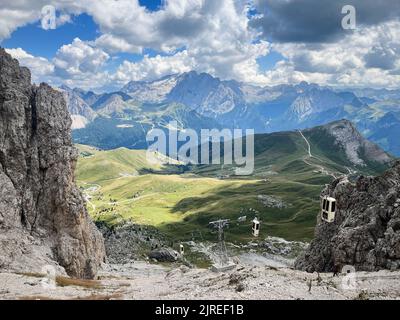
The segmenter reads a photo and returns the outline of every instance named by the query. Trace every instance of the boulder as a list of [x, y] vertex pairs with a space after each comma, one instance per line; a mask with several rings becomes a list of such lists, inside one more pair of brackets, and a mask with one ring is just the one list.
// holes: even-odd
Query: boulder
[[156, 249], [150, 252], [149, 257], [150, 259], [154, 259], [158, 261], [159, 262], [173, 262], [177, 261], [180, 257], [180, 254], [174, 250], [169, 248], [158, 248], [160, 249]]

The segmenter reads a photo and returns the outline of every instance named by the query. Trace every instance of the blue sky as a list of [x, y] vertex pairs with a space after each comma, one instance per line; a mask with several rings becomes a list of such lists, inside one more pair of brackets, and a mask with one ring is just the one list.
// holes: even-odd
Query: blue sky
[[9, 39], [4, 40], [2, 46], [9, 48], [15, 48], [19, 47], [36, 56], [40, 56], [48, 58], [53, 58], [58, 50], [62, 45], [71, 43], [76, 37], [86, 41], [94, 40], [99, 34], [99, 29], [92, 17], [86, 14], [81, 14], [72, 18], [72, 22], [63, 25], [54, 30], [43, 30], [39, 21], [27, 25], [17, 29]]
[[[63, 45], [71, 43], [77, 37], [85, 41], [91, 41], [96, 39], [100, 34], [99, 26], [95, 23], [90, 15], [83, 13], [72, 17], [71, 23], [65, 24], [53, 30], [44, 30], [41, 26], [40, 20], [17, 29], [12, 35], [12, 37], [3, 41], [2, 46], [8, 48], [14, 48], [19, 47], [34, 55], [49, 58], [53, 58], [59, 48]], [[162, 0], [139, 0], [139, 3], [151, 11], [156, 11], [161, 7]], [[143, 58], [143, 54], [134, 54], [118, 53], [119, 59], [126, 59], [135, 63]], [[164, 54], [147, 48], [144, 53], [154, 57], [157, 54]]]
[[162, 1], [160, 0], [139, 0], [139, 3], [143, 6], [150, 10], [155, 11], [159, 9], [162, 3]]
[[[351, 0], [357, 10], [362, 13], [358, 17], [359, 24], [355, 30], [343, 30], [340, 26], [342, 18], [340, 0], [322, 6], [319, 0], [290, 0], [283, 2], [276, 0], [157, 0], [121, 0], [117, 2], [105, 0], [77, 0], [73, 1], [53, 0], [42, 0], [34, 1], [22, 0], [15, 4], [2, 4], [0, 11], [0, 44], [32, 70], [34, 81], [45, 81], [55, 85], [64, 84], [99, 90], [107, 90], [121, 86], [128, 81], [151, 80], [170, 74], [190, 71], [207, 72], [222, 79], [231, 79], [263, 86], [306, 81], [324, 85], [343, 86], [397, 87], [400, 82], [400, 39], [398, 35], [400, 10], [398, 1], [387, 0], [392, 6], [374, 8], [372, 0]], [[45, 5], [54, 6], [57, 17], [57, 27], [53, 30], [44, 30], [41, 24], [42, 10]]]

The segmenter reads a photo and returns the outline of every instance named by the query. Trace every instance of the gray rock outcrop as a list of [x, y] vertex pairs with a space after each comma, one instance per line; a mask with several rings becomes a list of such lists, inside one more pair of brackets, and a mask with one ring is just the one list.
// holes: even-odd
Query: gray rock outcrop
[[380, 176], [374, 177], [359, 177], [355, 184], [350, 183], [346, 178], [337, 179], [323, 191], [321, 195], [329, 195], [337, 199], [337, 209], [334, 223], [323, 222], [319, 214], [315, 233], [315, 238], [311, 243], [308, 249], [295, 263], [295, 268], [311, 272], [321, 272], [340, 271], [343, 266], [350, 265], [359, 271], [374, 271], [382, 269], [400, 269], [400, 162], [396, 162], [393, 167]]
[[365, 159], [369, 159], [375, 162], [384, 164], [392, 162], [392, 158], [377, 145], [364, 138], [354, 125], [350, 121], [343, 119], [344, 120], [337, 121], [324, 125], [323, 127], [326, 132], [335, 139], [335, 145], [342, 147], [348, 159], [352, 164], [357, 166], [366, 167]]
[[18, 62], [0, 48], [0, 269], [38, 272], [47, 264], [60, 266], [71, 276], [81, 278], [94, 278], [98, 267], [105, 257], [103, 238], [90, 219], [86, 210], [82, 196], [75, 184], [74, 174], [78, 153], [71, 142], [71, 119], [62, 94], [44, 83], [39, 86], [31, 85], [30, 71], [26, 68], [20, 67]]
[[115, 264], [127, 264], [137, 260], [142, 260], [148, 257], [147, 253], [152, 250], [167, 246], [167, 239], [156, 229], [151, 227], [132, 224], [131, 222], [125, 222], [114, 225], [111, 227], [102, 222], [98, 222], [97, 225], [99, 229], [102, 233], [104, 238], [107, 258], [108, 263]]
[[169, 248], [165, 248], [167, 247], [163, 248], [156, 249], [150, 252], [149, 257], [149, 258], [157, 260], [159, 262], [173, 262], [177, 261], [180, 257], [180, 254], [174, 250]]

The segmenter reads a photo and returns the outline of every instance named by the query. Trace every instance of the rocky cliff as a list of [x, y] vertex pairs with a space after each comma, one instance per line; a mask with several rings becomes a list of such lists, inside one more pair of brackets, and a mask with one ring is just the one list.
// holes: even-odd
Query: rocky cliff
[[311, 272], [320, 272], [339, 271], [343, 266], [348, 265], [354, 266], [356, 270], [369, 271], [384, 269], [400, 269], [400, 162], [396, 162], [393, 167], [380, 176], [376, 177], [359, 177], [354, 184], [349, 182], [346, 177], [335, 181], [322, 192], [322, 196], [329, 195], [337, 199], [337, 209], [334, 223], [323, 222], [319, 214], [314, 238], [305, 254], [298, 259], [295, 264], [295, 268]]
[[84, 201], [74, 182], [74, 172], [78, 154], [71, 141], [71, 120], [62, 93], [54, 90], [44, 83], [39, 86], [31, 85], [31, 75], [28, 69], [20, 67], [18, 61], [11, 58], [4, 50], [0, 48], [0, 268], [24, 271], [39, 271], [46, 265], [60, 265], [71, 276], [82, 278], [91, 278], [95, 276], [99, 264], [104, 260], [105, 254], [103, 238], [90, 219], [85, 208]]

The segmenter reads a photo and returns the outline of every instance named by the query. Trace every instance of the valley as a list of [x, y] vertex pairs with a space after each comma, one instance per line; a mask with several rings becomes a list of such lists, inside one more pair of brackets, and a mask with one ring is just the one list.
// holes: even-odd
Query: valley
[[[251, 220], [257, 216], [262, 222], [260, 240], [270, 236], [278, 237], [293, 241], [310, 241], [313, 237], [317, 214], [319, 210], [319, 196], [322, 188], [336, 177], [345, 176], [351, 179], [360, 174], [376, 174], [382, 172], [388, 165], [392, 158], [374, 145], [354, 133], [354, 128], [350, 122], [340, 121], [328, 125], [307, 130], [283, 132], [255, 136], [255, 170], [252, 176], [234, 176], [234, 165], [207, 165], [189, 166], [165, 164], [166, 159], [161, 159], [159, 164], [151, 165], [146, 163], [146, 150], [131, 150], [123, 148], [113, 150], [103, 151], [88, 146], [78, 145], [81, 155], [78, 162], [77, 181], [88, 202], [87, 208], [95, 221], [104, 223], [109, 226], [117, 226], [127, 222], [155, 228], [173, 242], [188, 241], [215, 241], [216, 237], [207, 226], [210, 221], [221, 219], [230, 219], [231, 223], [225, 234], [226, 242], [244, 244], [254, 239], [251, 233]], [[351, 138], [342, 145], [338, 142], [337, 136]], [[239, 217], [246, 216], [246, 221], [238, 222]]]

